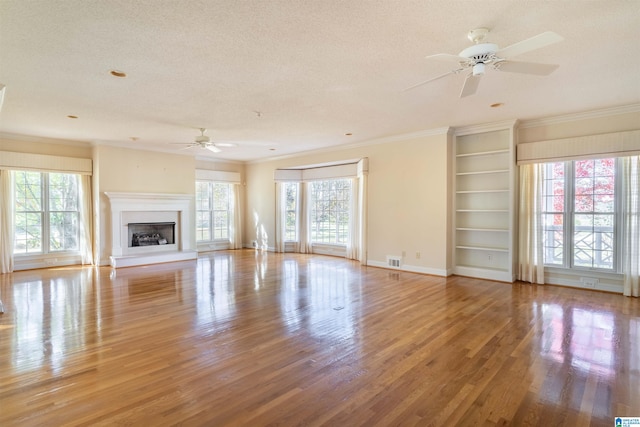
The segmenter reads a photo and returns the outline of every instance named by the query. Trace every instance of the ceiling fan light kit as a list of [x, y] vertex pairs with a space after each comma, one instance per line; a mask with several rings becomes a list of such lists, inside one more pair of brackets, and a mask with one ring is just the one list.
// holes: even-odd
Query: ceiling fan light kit
[[559, 67], [555, 64], [547, 64], [513, 61], [509, 58], [538, 49], [563, 40], [563, 38], [554, 32], [548, 31], [501, 49], [495, 43], [483, 43], [490, 30], [486, 28], [481, 27], [469, 31], [468, 38], [475, 44], [462, 50], [458, 55], [446, 54], [427, 55], [427, 59], [439, 60], [451, 62], [457, 62], [459, 67], [449, 72], [406, 88], [405, 91], [421, 86], [452, 74], [457, 74], [465, 70], [471, 70], [464, 83], [459, 97], [466, 97], [475, 93], [479, 84], [480, 77], [484, 75], [487, 66], [498, 71], [528, 74], [544, 76], [549, 74]]

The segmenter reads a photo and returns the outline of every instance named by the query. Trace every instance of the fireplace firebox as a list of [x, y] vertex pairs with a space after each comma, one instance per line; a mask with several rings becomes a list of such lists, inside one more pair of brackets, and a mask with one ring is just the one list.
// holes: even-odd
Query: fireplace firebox
[[129, 247], [149, 246], [160, 245], [171, 245], [175, 243], [175, 222], [155, 222], [151, 223], [127, 223], [128, 233], [128, 239]]

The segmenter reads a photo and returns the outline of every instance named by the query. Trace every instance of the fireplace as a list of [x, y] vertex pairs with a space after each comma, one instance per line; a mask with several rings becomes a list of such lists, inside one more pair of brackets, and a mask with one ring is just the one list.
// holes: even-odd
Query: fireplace
[[108, 192], [104, 194], [108, 197], [111, 207], [111, 246], [110, 265], [115, 268], [191, 259], [195, 259], [197, 255], [195, 248], [195, 238], [191, 220], [193, 199], [193, 195], [145, 193], [118, 193]]

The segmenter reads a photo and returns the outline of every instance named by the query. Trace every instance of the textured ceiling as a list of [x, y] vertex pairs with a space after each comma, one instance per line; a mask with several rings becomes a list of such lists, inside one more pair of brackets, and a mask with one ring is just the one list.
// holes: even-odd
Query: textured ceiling
[[[0, 83], [7, 85], [0, 120], [0, 132], [158, 150], [231, 160], [249, 161], [431, 129], [512, 119], [527, 119], [636, 103], [640, 102], [640, 1], [590, 1], [312, 0], [151, 1], [147, 0], [0, 0]], [[487, 40], [503, 47], [551, 29], [566, 40], [519, 56], [517, 60], [560, 64], [559, 70], [546, 77], [487, 71], [475, 96], [458, 98], [465, 74], [453, 75], [403, 93], [404, 88], [451, 70], [449, 63], [424, 59], [428, 54], [457, 53], [471, 44], [466, 37], [468, 30], [482, 26], [492, 29]], [[191, 142], [203, 126], [212, 140], [237, 143], [218, 155], [198, 148], [185, 151], [171, 142]], [[126, 71], [127, 78], [113, 78], [110, 70]], [[503, 102], [502, 108], [489, 108], [489, 104]]]

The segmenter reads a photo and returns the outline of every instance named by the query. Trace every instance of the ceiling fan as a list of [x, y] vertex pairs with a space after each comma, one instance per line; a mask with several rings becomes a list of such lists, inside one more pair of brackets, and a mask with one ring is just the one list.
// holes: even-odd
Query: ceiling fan
[[199, 147], [203, 149], [206, 149], [215, 153], [220, 153], [222, 150], [218, 147], [232, 147], [236, 145], [232, 143], [220, 142], [212, 142], [208, 136], [204, 135], [206, 128], [200, 128], [201, 135], [195, 137], [194, 142], [190, 143], [171, 143], [173, 144], [182, 145], [186, 145], [185, 149], [189, 149], [195, 147]]
[[438, 60], [457, 63], [458, 68], [441, 75], [408, 87], [404, 91], [410, 90], [445, 77], [451, 74], [457, 74], [466, 70], [472, 70], [466, 78], [460, 94], [460, 98], [472, 95], [476, 92], [481, 78], [484, 74], [487, 66], [499, 71], [529, 74], [545, 76], [557, 69], [559, 65], [512, 61], [512, 57], [550, 45], [563, 40], [561, 36], [551, 31], [546, 32], [503, 48], [499, 48], [497, 44], [483, 42], [489, 32], [488, 28], [478, 28], [468, 32], [468, 38], [475, 44], [463, 50], [458, 55], [448, 54], [439, 54], [427, 56], [426, 59]]

